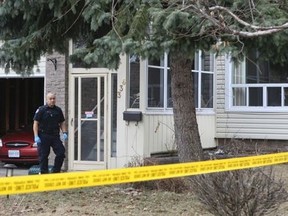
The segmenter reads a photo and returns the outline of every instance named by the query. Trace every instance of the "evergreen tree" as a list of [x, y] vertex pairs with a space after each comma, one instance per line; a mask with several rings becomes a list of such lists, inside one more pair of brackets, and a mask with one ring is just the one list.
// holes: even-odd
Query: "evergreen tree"
[[261, 58], [272, 59], [280, 63], [287, 61], [287, 53], [285, 49], [287, 42], [287, 18], [288, 6], [285, 0], [205, 0], [201, 1], [193, 0], [48, 0], [2, 0], [0, 4], [0, 38], [4, 43], [0, 50], [0, 64], [8, 69], [12, 68], [19, 73], [29, 73], [41, 55], [54, 51], [67, 52], [67, 42], [70, 38], [83, 45], [71, 56], [71, 60], [84, 62], [87, 68], [97, 62], [97, 65], [116, 69], [119, 63], [119, 55], [124, 52], [137, 54], [145, 58], [158, 58], [168, 51], [170, 57], [172, 94], [176, 143], [178, 148], [181, 161], [202, 160], [203, 156], [196, 118], [191, 70], [191, 64], [195, 50], [213, 51], [218, 54], [223, 51], [230, 53], [234, 60], [241, 60], [246, 53], [253, 49], [258, 49], [262, 54]]

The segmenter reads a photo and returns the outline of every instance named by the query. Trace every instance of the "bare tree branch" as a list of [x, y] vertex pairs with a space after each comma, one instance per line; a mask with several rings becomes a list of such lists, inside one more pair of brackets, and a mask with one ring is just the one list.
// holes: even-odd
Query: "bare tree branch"
[[[288, 27], [288, 22], [285, 23], [279, 26], [267, 26], [269, 27], [262, 26], [258, 26], [248, 23], [241, 19], [228, 9], [224, 7], [220, 6], [214, 6], [209, 8], [209, 11], [223, 11], [227, 13], [232, 17], [238, 22], [243, 25], [252, 29], [263, 31], [261, 30], [270, 30], [281, 29], [279, 30], [287, 29]], [[266, 32], [269, 33], [271, 32]], [[265, 34], [264, 32], [263, 34]]]
[[[218, 5], [211, 7], [207, 8], [203, 7], [201, 8], [194, 4], [190, 4], [185, 7], [182, 7], [181, 11], [188, 11], [201, 16], [201, 15], [207, 20], [212, 23], [215, 27], [219, 28], [218, 31], [235, 35], [248, 38], [249, 37], [255, 37], [267, 35], [279, 32], [285, 29], [288, 29], [288, 22], [278, 26], [260, 26], [254, 25], [245, 21], [238, 16], [230, 10], [229, 9], [222, 6], [218, 6]], [[240, 24], [251, 29], [251, 31], [243, 31], [237, 30], [232, 28], [228, 25], [225, 22], [224, 16], [221, 14], [217, 15], [217, 13], [215, 13], [220, 11], [224, 12], [229, 15], [236, 21]], [[253, 1], [250, 1], [250, 10], [256, 9]]]
[[253, 11], [255, 8], [255, 6], [253, 0], [249, 0], [249, 6], [251, 14], [251, 18], [252, 22], [254, 22], [254, 18]]
[[287, 29], [288, 27], [288, 23], [286, 23], [282, 28], [270, 29], [261, 31], [251, 32], [245, 31], [241, 31], [233, 30], [231, 29], [232, 34], [241, 36], [242, 37], [247, 37], [245, 38], [250, 37], [248, 38], [255, 37], [268, 35], [282, 31], [283, 29]]

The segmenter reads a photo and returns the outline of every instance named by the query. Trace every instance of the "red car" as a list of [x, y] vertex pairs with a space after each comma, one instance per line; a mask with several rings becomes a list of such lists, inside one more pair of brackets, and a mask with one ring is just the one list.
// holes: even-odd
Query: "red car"
[[28, 164], [37, 164], [38, 162], [38, 158], [37, 145], [38, 144], [34, 143], [34, 139], [32, 129], [28, 130], [24, 130], [12, 132], [9, 132], [0, 139], [0, 161], [7, 163]]

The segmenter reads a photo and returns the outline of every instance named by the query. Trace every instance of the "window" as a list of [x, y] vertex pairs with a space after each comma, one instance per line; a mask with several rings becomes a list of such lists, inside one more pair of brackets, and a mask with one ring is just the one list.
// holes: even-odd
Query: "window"
[[200, 51], [195, 54], [194, 65], [192, 65], [192, 73], [194, 85], [195, 97], [195, 107], [198, 108], [213, 108], [213, 96], [214, 74], [214, 67], [215, 59], [214, 54], [209, 53]]
[[243, 108], [247, 107], [264, 108], [270, 108], [283, 107], [288, 105], [288, 73], [287, 69], [288, 63], [285, 65], [274, 64], [268, 61], [260, 61], [258, 57], [259, 57], [259, 53], [254, 51], [250, 53], [244, 61], [238, 65], [232, 63], [231, 86], [232, 99], [231, 104], [232, 107], [238, 107]]
[[129, 104], [129, 108], [139, 108], [139, 104], [140, 96], [139, 91], [140, 93], [140, 60], [138, 56], [136, 55], [130, 55], [129, 62], [129, 99], [130, 97]]
[[[173, 105], [171, 95], [171, 77], [169, 61], [169, 57], [166, 53], [162, 58], [158, 59], [148, 59], [148, 95], [147, 102], [148, 108], [159, 109], [171, 109]], [[213, 108], [213, 91], [214, 69], [215, 56], [212, 54], [199, 51], [196, 52], [194, 61], [191, 68], [191, 73], [193, 77], [195, 98], [195, 104], [196, 108]]]
[[171, 91], [171, 83], [170, 70], [168, 67], [168, 56], [165, 54], [160, 60], [150, 59], [148, 61], [148, 98], [147, 103], [149, 108], [172, 108]]

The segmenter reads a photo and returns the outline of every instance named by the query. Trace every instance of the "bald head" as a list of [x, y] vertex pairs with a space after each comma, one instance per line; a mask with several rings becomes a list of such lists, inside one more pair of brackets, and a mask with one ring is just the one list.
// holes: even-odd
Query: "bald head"
[[49, 92], [46, 97], [46, 101], [48, 106], [51, 107], [53, 107], [54, 106], [56, 102], [56, 98], [55, 93], [53, 93]]

